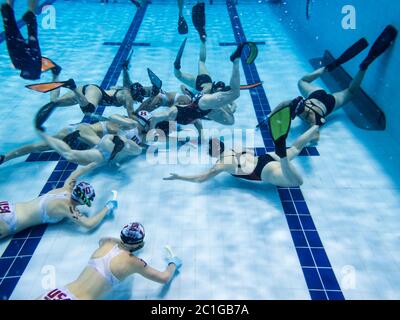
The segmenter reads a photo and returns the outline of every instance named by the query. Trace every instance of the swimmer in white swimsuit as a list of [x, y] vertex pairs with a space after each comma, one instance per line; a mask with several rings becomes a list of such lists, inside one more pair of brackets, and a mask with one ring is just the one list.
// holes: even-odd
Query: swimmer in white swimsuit
[[72, 220], [77, 224], [86, 228], [91, 229], [100, 224], [104, 218], [116, 208], [116, 201], [108, 201], [105, 206], [97, 213], [89, 217], [81, 213], [77, 206], [86, 205], [90, 207], [95, 196], [93, 187], [87, 183], [83, 182], [77, 183], [77, 179], [94, 168], [96, 164], [92, 164], [75, 170], [65, 182], [62, 188], [55, 189], [37, 198], [27, 202], [12, 205], [7, 201], [0, 201], [0, 239], [34, 226], [47, 223], [54, 224], [59, 222], [65, 218]]
[[175, 273], [182, 265], [182, 261], [177, 256], [170, 256], [167, 262], [167, 268], [163, 271], [159, 271], [151, 267], [144, 261], [134, 255], [134, 252], [140, 249], [144, 246], [144, 240], [145, 234], [143, 226], [139, 223], [134, 222], [127, 225], [122, 229], [120, 239], [110, 238], [104, 238], [100, 240], [98, 249], [92, 255], [86, 267], [76, 280], [62, 288], [52, 290], [38, 298], [41, 300], [92, 300], [101, 299], [129, 276], [133, 274], [137, 273], [150, 280], [163, 284], [165, 284], [172, 280]]

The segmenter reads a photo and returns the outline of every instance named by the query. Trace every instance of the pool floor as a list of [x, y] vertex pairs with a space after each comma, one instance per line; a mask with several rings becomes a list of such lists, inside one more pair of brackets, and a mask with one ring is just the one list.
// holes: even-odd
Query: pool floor
[[[142, 222], [146, 229], [146, 246], [139, 255], [154, 267], [162, 270], [166, 266], [163, 247], [168, 243], [183, 260], [183, 266], [168, 289], [136, 275], [129, 278], [105, 298], [110, 299], [309, 299], [318, 291], [307, 276], [307, 262], [293, 239], [293, 231], [282, 208], [282, 202], [276, 187], [241, 181], [224, 174], [203, 184], [161, 180], [172, 172], [188, 174], [203, 171], [207, 165], [150, 165], [142, 156], [118, 167], [106, 167], [87, 176], [96, 189], [97, 197], [91, 212], [96, 212], [108, 198], [112, 189], [119, 191], [119, 207], [113, 218], [108, 218], [92, 233], [77, 229], [73, 223], [65, 222], [48, 227], [33, 254], [27, 254], [28, 264], [23, 273], [9, 276], [0, 268], [0, 283], [17, 283], [9, 299], [33, 299], [52, 286], [62, 286], [75, 279], [83, 269], [101, 237], [110, 236], [117, 237], [122, 226], [133, 220]], [[400, 193], [400, 149], [388, 132], [368, 132], [355, 127], [343, 111], [339, 111], [323, 129], [317, 149], [320, 156], [306, 156], [297, 158], [294, 163], [304, 178], [301, 190], [322, 245], [316, 249], [326, 253], [342, 293], [346, 299], [400, 299], [400, 222], [398, 218]], [[96, 2], [68, 1], [55, 1], [57, 25], [55, 30], [39, 29], [43, 54], [52, 58], [63, 67], [62, 78], [74, 78], [78, 84], [101, 83], [119, 49], [119, 45], [104, 45], [104, 42], [123, 42], [137, 10], [128, 1], [105, 5]], [[297, 80], [311, 69], [309, 52], [304, 51], [293, 36], [278, 20], [271, 4], [242, 4], [236, 5], [243, 32], [248, 40], [266, 42], [259, 46], [259, 55], [255, 63], [271, 108], [282, 101], [298, 95]], [[175, 90], [179, 85], [173, 74], [173, 60], [183, 38], [176, 31], [176, 2], [161, 3], [154, 0], [147, 8], [135, 41], [150, 46], [134, 46], [130, 72], [133, 80], [148, 83], [147, 66], [163, 80], [165, 90]], [[0, 117], [6, 125], [0, 126], [0, 153], [37, 140], [32, 123], [33, 114], [49, 100], [47, 96], [23, 89], [25, 83], [11, 67], [4, 41], [0, 46], [0, 80], [2, 84]], [[16, 203], [38, 196], [57, 162], [24, 162], [25, 157], [8, 162], [0, 167], [0, 198]], [[207, 7], [207, 65], [214, 79], [229, 81], [232, 66], [229, 57], [234, 47], [219, 44], [236, 42], [226, 2], [222, 1]], [[235, 116], [235, 129], [254, 129], [258, 121], [250, 91], [242, 91]], [[184, 11], [189, 24], [188, 39], [181, 68], [196, 74], [199, 43], [198, 36], [190, 21], [190, 5]], [[49, 121], [48, 132], [81, 121], [82, 115], [78, 107], [57, 110]], [[16, 255], [7, 253], [11, 239], [0, 241], [0, 267]], [[295, 119], [289, 140], [293, 141], [305, 128]], [[263, 137], [257, 130], [253, 147], [264, 147]], [[122, 109], [107, 107], [104, 114], [123, 113]], [[47, 283], [49, 270], [55, 270], [55, 283]], [[216, 122], [205, 122], [205, 128], [221, 128]], [[241, 83], [245, 82], [248, 75], [241, 65]], [[318, 268], [318, 275], [323, 277], [324, 267]], [[322, 294], [329, 291], [323, 282]]]

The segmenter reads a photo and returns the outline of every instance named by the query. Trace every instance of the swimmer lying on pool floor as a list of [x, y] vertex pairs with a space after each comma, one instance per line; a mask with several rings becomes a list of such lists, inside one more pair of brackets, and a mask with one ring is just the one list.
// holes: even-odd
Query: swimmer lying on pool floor
[[[93, 124], [81, 123], [70, 125], [66, 128], [63, 129], [53, 137], [64, 141], [73, 149], [74, 144], [79, 140], [89, 147], [93, 147], [100, 142], [98, 140], [108, 134], [121, 136], [133, 141], [143, 148], [144, 146], [148, 126], [143, 117], [140, 118], [135, 116], [134, 119], [115, 114], [110, 116], [107, 120], [101, 121]], [[0, 155], [0, 165], [13, 159], [35, 152], [41, 152], [53, 150], [45, 141], [44, 141], [22, 146], [3, 155]]]
[[165, 284], [171, 281], [177, 270], [182, 266], [182, 262], [178, 257], [174, 256], [169, 257], [165, 271], [159, 271], [151, 267], [143, 260], [137, 257], [134, 253], [144, 247], [144, 243], [145, 232], [143, 227], [140, 223], [134, 222], [127, 225], [123, 228], [120, 235], [120, 239], [110, 238], [104, 238], [99, 241], [99, 248], [95, 250], [85, 268], [76, 280], [63, 287], [56, 288], [42, 295], [36, 300], [91, 300], [102, 299], [104, 295], [112, 290], [129, 276], [135, 274], [139, 274], [148, 279], [160, 283]]
[[77, 224], [86, 228], [91, 229], [99, 225], [106, 216], [111, 213], [117, 208], [117, 202], [112, 200], [107, 202], [105, 207], [94, 215], [89, 217], [81, 213], [77, 207], [84, 205], [90, 207], [95, 197], [95, 192], [92, 186], [85, 182], [77, 182], [78, 178], [87, 173], [95, 167], [95, 163], [88, 166], [76, 169], [65, 182], [62, 188], [54, 189], [43, 195], [37, 198], [27, 202], [13, 204], [7, 201], [0, 201], [0, 239], [37, 225], [50, 223], [55, 224], [66, 218], [70, 219]]
[[304, 98], [299, 100], [298, 104], [294, 109], [292, 113], [293, 117], [298, 116], [304, 121], [311, 126], [316, 124], [322, 126], [326, 121], [326, 117], [338, 110], [352, 99], [355, 93], [360, 87], [369, 66], [380, 56], [386, 51], [397, 37], [397, 30], [389, 24], [375, 42], [367, 56], [361, 64], [359, 71], [348, 88], [340, 92], [330, 94], [321, 88], [311, 83], [327, 72], [331, 72], [341, 65], [350, 60], [367, 48], [368, 44], [367, 40], [363, 38], [358, 41], [348, 49], [337, 59], [328, 65], [319, 69], [312, 73], [304, 76], [298, 83], [299, 90]]
[[218, 159], [215, 165], [209, 170], [203, 174], [188, 176], [173, 174], [169, 177], [163, 179], [165, 180], [181, 180], [193, 182], [204, 182], [214, 177], [223, 172], [228, 173], [237, 178], [268, 183], [282, 187], [296, 187], [302, 185], [303, 180], [291, 162], [302, 150], [306, 145], [317, 137], [319, 132], [319, 127], [315, 125], [299, 137], [294, 143], [292, 147], [286, 150], [286, 136], [290, 126], [290, 123], [286, 133], [282, 135], [279, 139], [274, 140], [276, 151], [265, 154], [261, 156], [255, 156], [252, 151], [238, 151], [233, 149], [225, 150], [225, 146], [223, 142], [218, 139], [210, 139], [209, 144], [209, 155], [214, 158]]

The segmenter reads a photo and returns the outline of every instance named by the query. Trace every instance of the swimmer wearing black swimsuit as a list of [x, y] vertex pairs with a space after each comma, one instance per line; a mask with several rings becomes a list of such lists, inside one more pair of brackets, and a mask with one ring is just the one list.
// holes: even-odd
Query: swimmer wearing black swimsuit
[[197, 94], [193, 99], [192, 103], [186, 106], [176, 106], [178, 113], [176, 119], [177, 124], [186, 125], [193, 123], [195, 120], [199, 119], [203, 119], [212, 111], [211, 109], [207, 110], [203, 110], [198, 107], [200, 98], [201, 100], [202, 94]]
[[84, 96], [86, 93], [87, 88], [90, 86], [94, 86], [98, 88], [101, 91], [102, 95], [102, 99], [99, 103], [99, 105], [108, 106], [118, 106], [122, 104], [118, 103], [117, 95], [117, 93], [125, 89], [116, 89], [114, 94], [112, 96], [108, 95], [106, 91], [99, 86], [95, 84], [87, 84], [89, 85], [84, 85], [82, 88], [82, 92]]
[[267, 164], [271, 162], [276, 161], [271, 155], [267, 154], [262, 155], [257, 157], [257, 163], [255, 168], [252, 173], [249, 174], [243, 171], [242, 166], [240, 162], [240, 157], [243, 155], [247, 154], [249, 152], [244, 151], [240, 153], [237, 153], [233, 150], [232, 150], [236, 154], [231, 157], [235, 157], [237, 161], [238, 165], [238, 174], [230, 174], [233, 176], [242, 179], [253, 181], [262, 181], [261, 174], [262, 176], [262, 171]]

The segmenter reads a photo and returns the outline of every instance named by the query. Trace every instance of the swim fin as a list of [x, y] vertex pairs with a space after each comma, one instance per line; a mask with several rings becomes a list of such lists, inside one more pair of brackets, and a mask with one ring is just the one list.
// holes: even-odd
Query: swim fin
[[275, 151], [278, 156], [282, 158], [286, 157], [286, 140], [291, 124], [291, 115], [290, 106], [288, 106], [278, 110], [270, 115], [268, 119], [269, 128], [271, 136], [275, 145]]
[[73, 79], [70, 79], [66, 81], [52, 82], [35, 84], [27, 85], [26, 84], [26, 88], [43, 93], [46, 93], [57, 89], [61, 87], [65, 87], [70, 89], [72, 90], [76, 89], [76, 85]]
[[42, 62], [41, 71], [42, 73], [50, 70], [52, 71], [53, 75], [58, 76], [61, 72], [62, 68], [49, 58], [45, 57], [42, 56]]
[[204, 3], [199, 3], [193, 6], [192, 11], [192, 22], [199, 34], [201, 41], [205, 42], [207, 35], [206, 36], [205, 25], [206, 22], [205, 17], [205, 3], [203, 2]]
[[389, 25], [388, 25], [377, 39], [373, 45], [365, 60], [361, 63], [360, 68], [362, 70], [367, 70], [367, 69], [373, 61], [374, 61], [387, 50], [394, 41], [396, 39], [398, 32], [393, 26]]
[[56, 104], [52, 102], [50, 102], [42, 107], [37, 113], [35, 117], [35, 128], [41, 131], [44, 131], [43, 125], [55, 109], [56, 108]]
[[361, 38], [349, 48], [337, 59], [331, 63], [326, 66], [327, 71], [331, 72], [341, 65], [351, 60], [352, 59], [368, 47], [368, 42], [365, 38]]
[[153, 96], [157, 95], [160, 91], [162, 86], [162, 81], [158, 78], [160, 77], [156, 76], [154, 72], [152, 72], [148, 67], [147, 69], [148, 75], [153, 87], [152, 94]]
[[248, 64], [252, 64], [258, 55], [258, 49], [256, 43], [252, 42], [243, 42], [238, 45], [237, 48], [234, 53], [230, 56], [230, 59], [233, 63], [235, 59], [240, 58], [245, 47], [247, 45], [249, 49], [249, 53], [247, 58], [246, 59], [246, 63]]
[[175, 60], [174, 63], [174, 68], [178, 70], [182, 69], [181, 68], [181, 60], [185, 47], [187, 39], [188, 38], [185, 38], [180, 47]]
[[247, 90], [255, 88], [262, 85], [263, 82], [256, 82], [256, 83], [245, 85], [240, 85], [240, 90]]
[[5, 157], [5, 155], [0, 155], [0, 165], [4, 163]]
[[178, 25], [178, 30], [179, 34], [184, 35], [182, 34], [187, 34], [188, 32], [188, 26], [186, 21], [183, 16], [179, 16]]

